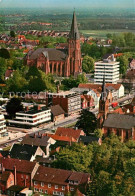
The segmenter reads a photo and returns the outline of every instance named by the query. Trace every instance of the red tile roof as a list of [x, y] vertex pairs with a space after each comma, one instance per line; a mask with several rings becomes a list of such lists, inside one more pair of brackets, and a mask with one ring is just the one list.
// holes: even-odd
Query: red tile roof
[[122, 109], [123, 108], [118, 108], [111, 112], [112, 113], [126, 114], [125, 113]]
[[80, 135], [84, 135], [84, 132], [83, 131], [78, 129], [76, 130], [72, 128], [70, 128], [58, 127], [56, 131], [55, 135], [61, 136], [65, 136], [75, 138], [73, 139], [78, 140], [80, 136]]
[[35, 181], [45, 182], [50, 183], [54, 183], [66, 185], [67, 184], [67, 180], [72, 173], [72, 171], [58, 169], [43, 167], [44, 166], [40, 166], [37, 171], [33, 179]]
[[[98, 84], [89, 83], [85, 84], [79, 84], [78, 88], [86, 88], [94, 90], [94, 89], [98, 91], [99, 92], [101, 92], [102, 88], [102, 85]], [[121, 87], [121, 84], [116, 84], [106, 83], [106, 87], [109, 87], [110, 86], [117, 90]]]
[[48, 134], [48, 136], [57, 141], [71, 142], [77, 142], [73, 137], [63, 136], [56, 135], [52, 134]]
[[63, 185], [67, 185], [69, 181], [69, 180], [78, 181], [78, 185], [79, 185], [87, 183], [89, 178], [90, 178], [90, 174], [86, 173], [78, 172], [74, 172], [72, 171], [59, 169], [51, 168], [40, 166], [37, 171], [33, 179], [35, 181], [43, 182], [52, 183]]
[[7, 170], [13, 171], [15, 166], [16, 166], [16, 170], [19, 172], [26, 173], [31, 173], [33, 170], [36, 164], [35, 162], [30, 162], [25, 160], [21, 160], [9, 158], [2, 157], [1, 159], [0, 157], [0, 163], [3, 163], [3, 167]]

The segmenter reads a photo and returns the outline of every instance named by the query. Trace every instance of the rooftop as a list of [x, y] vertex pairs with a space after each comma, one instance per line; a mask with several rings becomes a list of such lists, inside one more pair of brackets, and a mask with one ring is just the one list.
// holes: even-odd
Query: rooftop
[[114, 113], [116, 114], [108, 114], [108, 116], [104, 123], [104, 127], [118, 128], [125, 129], [130, 129], [134, 127], [135, 127], [135, 116], [133, 115], [128, 115], [120, 114]]

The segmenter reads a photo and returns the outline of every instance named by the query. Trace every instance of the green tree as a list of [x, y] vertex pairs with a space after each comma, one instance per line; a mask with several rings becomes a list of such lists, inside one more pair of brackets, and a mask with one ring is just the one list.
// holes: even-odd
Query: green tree
[[94, 135], [99, 138], [102, 138], [103, 134], [102, 129], [95, 129], [94, 131]]
[[16, 70], [13, 74], [13, 76], [7, 80], [7, 89], [9, 93], [17, 93], [21, 94], [24, 90], [25, 92], [27, 88], [27, 82], [25, 78], [24, 78], [19, 70]]
[[121, 62], [120, 63], [120, 74], [124, 75], [126, 72], [128, 68], [129, 63], [128, 58], [124, 55], [119, 57], [118, 56], [117, 61]]
[[10, 118], [14, 118], [16, 113], [23, 110], [23, 105], [21, 104], [21, 100], [18, 98], [14, 98], [10, 99], [11, 100], [7, 103], [6, 108], [6, 112], [9, 114]]
[[52, 163], [52, 166], [58, 168], [69, 170], [73, 170], [83, 172], [89, 172], [89, 167], [91, 162], [92, 156], [92, 150], [91, 152], [90, 148], [85, 148], [85, 146], [81, 144], [75, 143], [70, 147], [67, 147], [62, 149], [58, 154], [57, 156], [57, 160]]
[[14, 31], [10, 31], [10, 36], [13, 38], [15, 38], [15, 32]]
[[94, 64], [95, 62], [93, 58], [88, 56], [86, 56], [83, 58], [82, 67], [83, 71], [86, 73], [90, 73], [94, 71]]
[[88, 135], [92, 135], [90, 134], [95, 132], [94, 131], [97, 127], [97, 119], [94, 113], [91, 112], [87, 110], [82, 110], [81, 113], [80, 118], [79, 116], [78, 120], [76, 124], [76, 127], [83, 129], [87, 136]]
[[6, 59], [0, 57], [0, 80], [1, 82], [4, 81], [4, 77], [7, 67], [7, 63]]
[[0, 57], [7, 59], [11, 58], [10, 57], [10, 54], [8, 50], [4, 48], [1, 48], [0, 51]]

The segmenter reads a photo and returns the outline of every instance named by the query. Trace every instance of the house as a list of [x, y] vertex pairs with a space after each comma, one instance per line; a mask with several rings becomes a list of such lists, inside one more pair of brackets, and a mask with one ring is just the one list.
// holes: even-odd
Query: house
[[33, 186], [33, 182], [32, 180], [36, 172], [38, 167], [39, 167], [39, 164], [35, 162], [31, 162], [24, 160], [14, 159], [10, 158], [0, 157], [0, 172], [4, 171], [3, 170], [12, 172], [14, 175], [14, 185], [16, 185], [24, 187], [29, 187], [29, 188]]
[[73, 114], [80, 111], [81, 109], [81, 98], [79, 94], [74, 92], [68, 91], [61, 91], [63, 92], [52, 93], [48, 93], [48, 103], [49, 107], [51, 105], [55, 106], [53, 105], [60, 105], [64, 111], [66, 116]]
[[[39, 48], [36, 50], [30, 50], [26, 56], [25, 59], [25, 63], [29, 66], [35, 66], [43, 71], [47, 74], [49, 73], [58, 75], [59, 76], [69, 77], [71, 75], [75, 76], [82, 72], [82, 59], [81, 54], [80, 37], [77, 23], [76, 16], [75, 12], [74, 11], [73, 18], [71, 28], [68, 41], [68, 49], [45, 48]], [[54, 32], [50, 32], [49, 36], [53, 36], [51, 35], [55, 33]]]
[[[100, 84], [86, 83], [88, 84], [79, 84], [78, 88], [81, 89], [79, 88], [84, 89], [88, 89], [88, 92], [85, 94], [92, 96], [94, 100], [96, 105], [97, 105], [97, 104], [99, 101], [101, 94], [102, 89], [102, 85]], [[111, 95], [110, 96], [110, 100], [112, 101], [120, 98], [124, 96], [124, 86], [121, 84], [116, 84], [106, 83], [105, 85], [107, 93], [108, 95], [109, 91], [112, 95]], [[112, 99], [111, 100], [111, 96], [114, 98]]]
[[38, 192], [41, 194], [55, 195], [59, 195], [63, 196], [70, 192], [73, 194], [75, 193], [78, 188], [83, 194], [86, 190], [86, 186], [87, 184], [90, 180], [90, 174], [78, 172], [76, 172], [65, 170], [50, 168], [40, 166], [37, 171], [33, 179], [34, 188], [34, 192]]
[[53, 105], [55, 106], [51, 106], [52, 122], [53, 121], [54, 122], [63, 120], [65, 117], [65, 112], [60, 105]]
[[123, 106], [123, 108], [125, 111], [125, 113], [135, 114], [135, 95], [134, 97], [131, 102], [131, 103], [128, 104]]
[[76, 130], [72, 128], [70, 128], [58, 127], [55, 134], [57, 136], [63, 136], [61, 137], [65, 136], [71, 138], [73, 138], [77, 143], [79, 140], [80, 136], [85, 136], [85, 134], [83, 130], [77, 129]]
[[13, 71], [13, 69], [7, 69], [5, 73], [5, 80], [6, 80], [13, 76], [14, 69]]
[[23, 145], [28, 145], [32, 146], [39, 147], [45, 152], [45, 157], [48, 157], [50, 154], [50, 146], [55, 144], [56, 142], [55, 140], [48, 136], [44, 135], [40, 134], [42, 135], [37, 134], [39, 135], [33, 134], [35, 135], [31, 134], [33, 135], [27, 135], [24, 137], [22, 142], [20, 143]]
[[39, 146], [35, 146], [35, 145], [33, 146], [25, 144], [13, 144], [13, 146], [11, 148], [9, 153], [11, 158], [13, 158], [21, 160], [25, 160], [33, 162], [35, 160], [36, 156], [39, 156], [46, 157], [45, 153], [44, 152]]
[[2, 173], [0, 173], [0, 193], [4, 193], [3, 194], [7, 191], [5, 190], [12, 186], [14, 185], [14, 176], [12, 172], [8, 171], [2, 171]]
[[36, 105], [34, 106], [33, 104], [33, 107], [26, 107], [25, 111], [21, 111], [16, 113], [16, 117], [12, 120], [8, 120], [9, 125], [12, 126], [22, 127], [29, 128], [39, 126], [41, 124], [46, 123], [50, 121], [51, 121], [51, 110], [47, 108], [43, 105]]
[[130, 69], [135, 69], [135, 59], [131, 59], [133, 60], [130, 62]]
[[29, 190], [28, 188], [21, 186], [14, 185], [10, 187], [9, 187], [6, 192], [7, 192], [7, 195], [10, 196], [25, 196], [23, 195], [28, 196], [32, 196], [32, 190]]
[[102, 142], [101, 138], [96, 137], [92, 136], [80, 136], [79, 141], [79, 142], [85, 144], [83, 145], [88, 145], [92, 143], [93, 142], [97, 142], [100, 146], [102, 143]]
[[82, 95], [81, 96], [81, 108], [83, 109], [90, 108], [90, 109], [95, 107], [94, 102], [94, 100], [90, 95], [84, 94]]

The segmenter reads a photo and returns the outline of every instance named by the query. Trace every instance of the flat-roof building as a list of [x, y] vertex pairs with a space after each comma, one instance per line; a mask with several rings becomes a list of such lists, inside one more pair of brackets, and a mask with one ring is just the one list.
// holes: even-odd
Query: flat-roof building
[[3, 114], [0, 114], [0, 138], [6, 136], [7, 133], [6, 122]]
[[51, 121], [51, 110], [43, 106], [37, 105], [36, 106], [30, 107], [30, 108], [28, 107], [27, 106], [25, 111], [21, 111], [17, 113], [16, 112], [16, 116], [15, 119], [11, 120], [8, 120], [9, 125], [15, 125], [21, 127], [34, 127], [47, 122]]
[[101, 84], [102, 84], [103, 78], [104, 76], [105, 78], [105, 82], [108, 83], [112, 83], [116, 84], [118, 82], [119, 78], [119, 62], [116, 62], [116, 58], [115, 60], [114, 55], [110, 55], [110, 56], [104, 58], [103, 61], [96, 62], [95, 65], [94, 82], [94, 83]]

